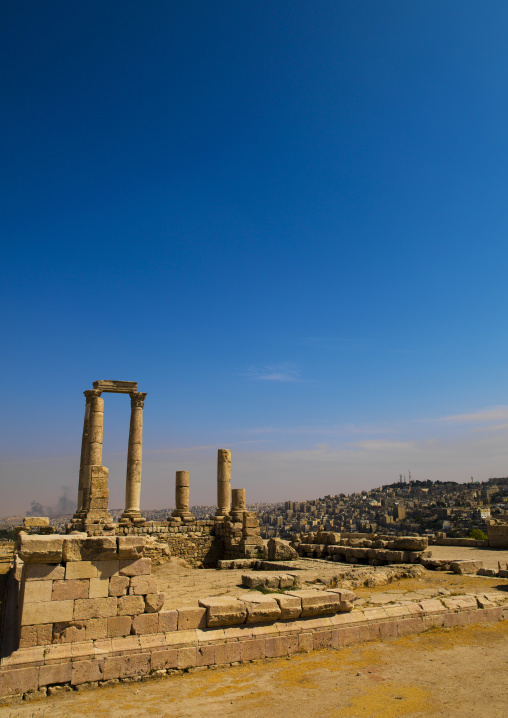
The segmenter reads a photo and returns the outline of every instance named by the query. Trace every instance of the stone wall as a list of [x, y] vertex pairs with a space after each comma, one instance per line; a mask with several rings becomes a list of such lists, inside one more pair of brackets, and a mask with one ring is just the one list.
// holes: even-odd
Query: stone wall
[[487, 528], [489, 541], [488, 542], [490, 547], [504, 549], [508, 549], [508, 524], [489, 524]]
[[[116, 530], [118, 535], [137, 535], [156, 539], [158, 543], [166, 543], [172, 556], [183, 559], [193, 567], [215, 567], [218, 561], [224, 559], [260, 557], [262, 552], [263, 542], [260, 536], [259, 523], [255, 512], [242, 511], [235, 516], [216, 517], [212, 520], [199, 520], [176, 517], [172, 517], [166, 521], [148, 522], [142, 525], [119, 525]], [[147, 554], [160, 559], [160, 548], [147, 546]]]
[[[508, 620], [508, 599], [498, 594], [482, 594], [423, 600], [418, 603], [340, 612], [335, 611], [340, 600], [337, 591], [332, 601], [320, 591], [296, 591], [286, 597], [285, 616], [274, 607], [277, 597], [263, 596], [258, 604], [251, 600], [242, 601], [226, 597], [201, 600], [199, 608], [184, 608], [168, 612], [165, 630], [115, 638], [87, 640], [80, 642], [20, 649], [2, 659], [0, 667], [0, 704], [11, 704], [44, 696], [65, 686], [70, 690], [151, 676], [158, 678], [191, 670], [286, 656], [325, 648], [340, 649], [360, 642], [382, 640], [419, 633], [430, 629]], [[315, 605], [320, 602], [324, 615], [320, 615]], [[323, 594], [314, 598], [308, 594]]]

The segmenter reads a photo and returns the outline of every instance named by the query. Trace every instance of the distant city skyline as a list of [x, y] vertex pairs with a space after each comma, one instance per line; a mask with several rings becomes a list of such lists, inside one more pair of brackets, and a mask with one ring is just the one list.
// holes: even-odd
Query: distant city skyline
[[[2, 5], [0, 56], [3, 61], [1, 135], [4, 141], [0, 199], [2, 214], [2, 401], [0, 441], [1, 515], [25, 513], [33, 500], [46, 507], [76, 497], [85, 391], [96, 379], [132, 379], [146, 393], [141, 507], [150, 509], [173, 504], [175, 470], [191, 470], [190, 504], [214, 504], [217, 448], [232, 449], [232, 486], [246, 488], [248, 503], [296, 500], [372, 488], [395, 481], [410, 469], [415, 479], [467, 481], [508, 475], [508, 340], [506, 302], [507, 231], [508, 99], [506, 92], [508, 7], [501, 1], [443, 0], [424, 3], [317, 0], [238, 2], [232, 0], [140, 3], [126, 0], [33, 3], [22, 0]], [[123, 506], [129, 413], [127, 397], [106, 396], [103, 464], [110, 469], [110, 506]]]

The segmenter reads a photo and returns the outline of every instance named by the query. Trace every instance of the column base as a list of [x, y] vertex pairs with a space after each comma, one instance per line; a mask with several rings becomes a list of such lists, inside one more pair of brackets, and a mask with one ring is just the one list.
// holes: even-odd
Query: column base
[[125, 510], [122, 514], [120, 518], [119, 523], [125, 524], [126, 523], [144, 524], [146, 521], [146, 519], [142, 517], [140, 511], [136, 509], [131, 509], [129, 510]]
[[176, 509], [172, 512], [171, 516], [174, 517], [179, 517], [184, 521], [190, 521], [195, 520], [194, 516], [191, 512], [183, 510]]

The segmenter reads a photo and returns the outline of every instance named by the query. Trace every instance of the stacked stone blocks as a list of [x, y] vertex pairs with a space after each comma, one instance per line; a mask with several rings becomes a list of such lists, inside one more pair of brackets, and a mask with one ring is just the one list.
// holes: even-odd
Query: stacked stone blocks
[[19, 599], [19, 647], [31, 647], [50, 644], [112, 638], [134, 634], [157, 633], [159, 629], [160, 610], [164, 601], [164, 594], [159, 593], [156, 580], [151, 574], [151, 559], [143, 557], [144, 539], [136, 537], [89, 537], [83, 535], [21, 536], [18, 554], [21, 564]]
[[[44, 696], [48, 687], [62, 685], [76, 688], [84, 684], [93, 685], [126, 679], [137, 679], [151, 675], [155, 677], [205, 667], [280, 657], [327, 648], [340, 649], [360, 642], [390, 639], [417, 633], [433, 628], [446, 628], [483, 622], [508, 620], [508, 601], [498, 594], [482, 594], [423, 600], [418, 603], [389, 605], [384, 607], [333, 613], [330, 606], [326, 604], [327, 615], [301, 615], [305, 607], [311, 609], [314, 597], [301, 592], [296, 595], [280, 594], [279, 599], [288, 599], [287, 610], [291, 610], [292, 600], [296, 609], [295, 616], [256, 621], [257, 605], [262, 607], [265, 619], [269, 608], [264, 607], [274, 597], [251, 594], [243, 601], [226, 597], [202, 600], [200, 608], [191, 607], [165, 612], [166, 630], [151, 634], [139, 634], [20, 649], [2, 660], [0, 671], [0, 696], [29, 697], [35, 693]], [[345, 592], [344, 600], [350, 598], [350, 592]]]

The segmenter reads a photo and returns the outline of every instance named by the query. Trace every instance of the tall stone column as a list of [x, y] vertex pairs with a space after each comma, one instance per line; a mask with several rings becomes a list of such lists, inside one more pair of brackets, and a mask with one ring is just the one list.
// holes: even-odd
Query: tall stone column
[[86, 397], [89, 402], [88, 425], [88, 431], [85, 443], [84, 453], [85, 457], [82, 476], [82, 496], [81, 515], [83, 515], [90, 509], [90, 466], [102, 466], [103, 428], [104, 406], [104, 401], [99, 390], [89, 390], [84, 392]]
[[77, 518], [79, 514], [83, 509], [83, 499], [84, 477], [85, 467], [87, 458], [88, 444], [89, 422], [91, 402], [91, 391], [87, 389], [84, 393], [86, 400], [81, 450], [78, 487], [77, 510], [76, 508], [75, 518]]
[[140, 507], [140, 494], [142, 462], [143, 407], [146, 393], [130, 392], [131, 402], [131, 413], [129, 435], [126, 480], [126, 494], [125, 509], [121, 518], [132, 520], [136, 519], [141, 520]]
[[175, 499], [176, 509], [173, 511], [172, 516], [184, 519], [192, 519], [194, 518], [190, 511], [189, 506], [190, 480], [190, 475], [189, 471], [176, 471], [175, 490]]
[[91, 466], [102, 465], [103, 433], [104, 401], [101, 397], [101, 392], [97, 390], [91, 390], [85, 394], [90, 395], [89, 431], [87, 441], [87, 456], [86, 465]]
[[218, 508], [216, 516], [227, 516], [230, 514], [231, 500], [231, 491], [230, 487], [231, 477], [231, 451], [226, 449], [218, 449], [217, 479], [217, 500]]

